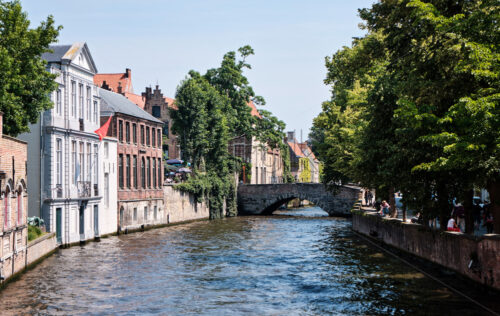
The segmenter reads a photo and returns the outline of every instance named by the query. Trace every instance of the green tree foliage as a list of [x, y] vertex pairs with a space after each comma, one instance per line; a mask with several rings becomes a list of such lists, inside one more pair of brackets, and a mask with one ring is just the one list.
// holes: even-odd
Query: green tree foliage
[[304, 183], [308, 183], [311, 182], [311, 171], [309, 158], [299, 158], [299, 163], [300, 167], [302, 170], [299, 176], [299, 178], [300, 182]]
[[[360, 15], [366, 22], [367, 35], [354, 41], [352, 47], [345, 47], [327, 61], [328, 75], [326, 83], [334, 85], [332, 99], [324, 104], [322, 113], [314, 120], [314, 138], [325, 142], [316, 146], [325, 163], [325, 181], [351, 179], [383, 191], [402, 190], [406, 204], [423, 208], [425, 217], [440, 215], [442, 228], [448, 218], [453, 196], [463, 200], [468, 211], [471, 205], [472, 187], [477, 186], [488, 186], [495, 213], [495, 230], [500, 233], [500, 220], [499, 105], [500, 30], [498, 26], [500, 7], [498, 1], [385, 0], [378, 2], [368, 9], [361, 10]], [[360, 118], [354, 128], [342, 115]], [[350, 138], [345, 130], [354, 132]]]
[[[194, 170], [194, 175], [188, 182], [178, 185], [178, 189], [189, 192], [195, 195], [198, 201], [208, 198], [211, 219], [236, 215], [236, 173], [241, 171], [243, 163], [240, 159], [229, 155], [228, 144], [232, 138], [244, 136], [250, 138], [254, 137], [274, 148], [278, 147], [282, 148], [285, 124], [272, 115], [269, 111], [260, 110], [261, 118], [257, 119], [251, 115], [251, 108], [247, 105], [251, 101], [260, 104], [265, 104], [263, 98], [255, 95], [242, 71], [252, 68], [245, 61], [247, 57], [253, 54], [253, 50], [249, 45], [238, 49], [241, 59], [237, 61], [237, 54], [233, 52], [225, 53], [220, 67], [208, 70], [204, 76], [194, 71], [190, 71], [189, 76], [179, 85], [176, 95], [176, 102], [178, 109], [170, 112], [173, 122], [172, 129], [179, 138], [184, 159], [192, 163]], [[227, 211], [224, 215], [224, 201]], [[251, 170], [247, 164], [247, 172]], [[288, 159], [288, 174], [290, 164]], [[283, 152], [288, 153], [288, 148]]]
[[16, 0], [11, 2], [0, 2], [0, 109], [4, 114], [4, 133], [14, 136], [20, 133], [29, 131], [28, 124], [37, 122], [40, 112], [51, 108], [50, 92], [56, 89], [55, 75], [49, 73], [46, 69], [46, 62], [41, 59], [41, 54], [48, 51], [49, 44], [55, 42], [62, 26], [55, 26], [51, 15], [35, 29], [30, 29], [30, 23], [25, 12], [23, 12], [20, 2]]

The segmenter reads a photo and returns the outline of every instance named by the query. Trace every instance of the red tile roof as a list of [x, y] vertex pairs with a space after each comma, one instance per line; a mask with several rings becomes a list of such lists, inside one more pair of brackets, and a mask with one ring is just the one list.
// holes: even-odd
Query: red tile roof
[[249, 101], [248, 104], [249, 107], [251, 107], [251, 115], [259, 118], [263, 118], [262, 117], [259, 113], [254, 103], [252, 102], [254, 101]]
[[97, 74], [94, 77], [94, 84], [102, 88], [104, 82], [109, 86], [110, 90], [114, 92], [118, 92], [119, 85], [121, 85], [122, 93], [133, 93], [133, 87], [132, 85], [131, 70], [127, 68], [125, 73], [119, 73]]
[[288, 144], [290, 147], [293, 153], [298, 157], [304, 157], [304, 155], [299, 145], [299, 143], [292, 142], [288, 142]]
[[178, 110], [178, 108], [176, 104], [175, 105], [175, 100], [171, 98], [165, 97], [164, 98], [165, 102], [167, 103], [168, 107], [174, 110]]
[[125, 92], [124, 95], [125, 97], [137, 105], [142, 109], [144, 109], [145, 103], [145, 97], [131, 93], [129, 93]]
[[306, 156], [314, 159], [316, 159], [315, 155], [314, 154], [310, 148], [307, 144], [308, 143], [297, 143], [301, 150], [304, 154], [305, 155], [306, 155], [305, 152], [307, 149], [309, 152], [310, 153]]

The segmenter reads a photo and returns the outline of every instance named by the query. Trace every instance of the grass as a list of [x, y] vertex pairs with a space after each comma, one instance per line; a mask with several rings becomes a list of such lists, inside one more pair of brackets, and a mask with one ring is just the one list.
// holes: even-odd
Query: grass
[[28, 241], [31, 241], [36, 239], [45, 234], [46, 233], [42, 232], [40, 228], [36, 226], [28, 225]]

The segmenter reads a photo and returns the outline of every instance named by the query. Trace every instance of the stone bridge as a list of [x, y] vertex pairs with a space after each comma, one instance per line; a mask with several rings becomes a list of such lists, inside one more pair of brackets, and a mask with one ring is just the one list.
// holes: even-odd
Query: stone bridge
[[309, 201], [320, 207], [331, 216], [348, 216], [353, 206], [361, 197], [359, 188], [352, 186], [341, 186], [336, 193], [328, 192], [323, 184], [313, 183], [289, 183], [287, 184], [262, 184], [258, 185], [240, 184], [238, 188], [238, 211], [239, 215], [269, 215], [282, 205], [296, 198]]

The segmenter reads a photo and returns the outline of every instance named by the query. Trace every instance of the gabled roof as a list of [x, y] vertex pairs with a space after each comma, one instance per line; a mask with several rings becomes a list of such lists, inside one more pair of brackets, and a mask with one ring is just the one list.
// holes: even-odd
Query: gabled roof
[[258, 111], [253, 101], [250, 101], [247, 103], [248, 105], [251, 109], [251, 115], [259, 118], [263, 118], [262, 117]]
[[299, 143], [289, 141], [288, 144], [295, 156], [300, 157], [304, 157], [304, 155], [299, 145]]
[[101, 99], [101, 116], [107, 116], [111, 115], [115, 113], [120, 113], [139, 118], [151, 121], [157, 123], [163, 124], [163, 122], [154, 117], [140, 108], [134, 103], [128, 99], [124, 96], [120, 94], [100, 88], [99, 92]]
[[307, 143], [298, 143], [298, 144], [300, 148], [304, 154], [306, 156], [313, 159], [317, 159], [316, 158], [313, 152], [309, 146], [308, 147]]
[[168, 108], [175, 110], [178, 110], [178, 108], [176, 104], [175, 105], [175, 100], [171, 98], [167, 97], [164, 97], [164, 99], [167, 104]]
[[49, 48], [52, 52], [43, 53], [41, 57], [50, 63], [54, 62], [66, 64], [69, 64], [75, 60], [78, 55], [83, 54], [88, 62], [90, 68], [89, 70], [93, 73], [97, 73], [97, 69], [89, 50], [87, 44], [84, 42], [76, 42], [70, 45], [50, 45]]
[[134, 103], [142, 109], [144, 109], [145, 103], [145, 97], [136, 94], [130, 93], [125, 92], [124, 95], [125, 97]]
[[103, 87], [104, 82], [110, 90], [114, 92], [118, 92], [120, 86], [121, 88], [121, 93], [133, 93], [133, 90], [131, 74], [131, 71], [128, 67], [124, 73], [106, 73], [96, 74], [94, 77], [94, 84], [99, 87]]

